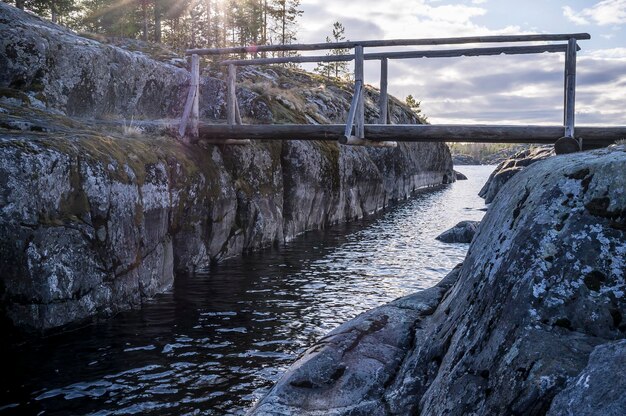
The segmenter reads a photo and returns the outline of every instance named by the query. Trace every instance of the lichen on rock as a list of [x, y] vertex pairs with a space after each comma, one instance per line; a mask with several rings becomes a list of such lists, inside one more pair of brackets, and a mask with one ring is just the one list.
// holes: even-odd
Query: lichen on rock
[[[140, 42], [103, 42], [84, 37], [0, 2], [0, 253], [0, 312], [18, 327], [43, 331], [80, 323], [141, 304], [148, 298], [171, 287], [175, 271], [196, 270], [240, 253], [286, 242], [301, 233], [369, 215], [423, 187], [438, 185], [453, 180], [451, 157], [444, 143], [401, 144], [397, 149], [347, 148], [336, 143], [256, 141], [248, 146], [185, 145], [164, 134], [162, 124], [152, 120], [180, 117], [191, 79], [189, 73], [171, 55], [157, 61]], [[293, 122], [341, 122], [350, 106], [351, 92], [347, 84], [325, 81], [314, 75], [278, 67], [261, 69], [253, 67], [238, 72], [238, 97], [244, 119], [262, 123]], [[201, 78], [200, 117], [216, 120], [224, 117], [226, 88], [217, 70], [205, 69]], [[392, 119], [396, 122], [419, 122], [416, 115], [392, 98]], [[378, 118], [378, 110], [372, 98], [367, 100], [366, 111], [369, 121]], [[378, 94], [369, 87], [368, 98]]]
[[[329, 334], [309, 349], [250, 413], [259, 415], [272, 414], [274, 408], [289, 414], [319, 414], [340, 415], [362, 413], [386, 415], [423, 414], [571, 414], [591, 414], [595, 410], [617, 415], [623, 408], [623, 394], [603, 394], [608, 363], [619, 367], [626, 330], [623, 318], [626, 314], [626, 174], [626, 147], [614, 146], [607, 149], [553, 157], [533, 164], [505, 184], [497, 194], [476, 235], [453, 284], [430, 289], [366, 313]], [[386, 334], [398, 327], [414, 329], [389, 342]], [[418, 310], [426, 298], [433, 302], [426, 314], [415, 316], [406, 311]], [[387, 318], [398, 302], [402, 302], [404, 316], [398, 320]], [[344, 368], [341, 372], [332, 372], [329, 368]], [[365, 332], [363, 322], [371, 322]], [[349, 342], [341, 341], [351, 333]]]

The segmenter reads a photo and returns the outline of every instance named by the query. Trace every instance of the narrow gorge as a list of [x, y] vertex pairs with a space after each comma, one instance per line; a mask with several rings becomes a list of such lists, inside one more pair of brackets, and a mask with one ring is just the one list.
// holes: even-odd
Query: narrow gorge
[[[175, 270], [200, 270], [219, 260], [286, 241], [303, 232], [363, 217], [406, 197], [420, 188], [454, 181], [450, 152], [443, 143], [403, 144], [394, 149], [372, 149], [312, 141], [260, 142], [247, 146], [185, 146], [143, 120], [179, 117], [190, 81], [182, 59], [153, 50], [159, 61], [131, 42], [123, 48], [82, 37], [5, 4], [0, 4], [0, 208], [1, 296], [3, 313], [15, 326], [37, 331], [59, 328], [135, 306], [171, 286]], [[348, 84], [323, 83], [310, 74], [278, 68], [261, 71], [254, 68], [241, 74], [240, 102], [243, 117], [265, 122], [339, 122], [348, 111], [351, 93]], [[224, 82], [203, 72], [201, 111], [204, 117], [221, 118], [224, 112]], [[418, 117], [397, 101], [392, 101], [393, 121], [418, 123]], [[374, 90], [367, 90], [366, 117], [378, 118]]]

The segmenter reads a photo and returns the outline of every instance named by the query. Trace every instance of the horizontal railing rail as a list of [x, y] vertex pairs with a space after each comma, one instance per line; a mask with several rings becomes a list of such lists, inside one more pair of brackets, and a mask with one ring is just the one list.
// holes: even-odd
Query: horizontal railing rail
[[[243, 125], [236, 96], [236, 66], [297, 63], [340, 62], [354, 61], [354, 93], [342, 137], [338, 139], [341, 144], [375, 145], [393, 146], [396, 142], [374, 142], [364, 135], [376, 132], [375, 139], [381, 140], [380, 130], [365, 127], [364, 93], [365, 85], [363, 73], [364, 61], [378, 60], [381, 64], [381, 73], [379, 107], [380, 114], [379, 121], [383, 124], [388, 124], [388, 64], [389, 60], [427, 58], [441, 58], [552, 53], [565, 53], [565, 61], [563, 127], [566, 146], [582, 146], [582, 140], [574, 141], [576, 58], [579, 48], [577, 41], [592, 38], [588, 33], [544, 34], [460, 37], [417, 39], [372, 40], [282, 45], [255, 45], [244, 47], [235, 47], [187, 50], [186, 54], [191, 56], [191, 88], [178, 133], [184, 138], [187, 123], [191, 120], [193, 136], [198, 137], [199, 55], [212, 56], [238, 54], [254, 55], [253, 57], [223, 60], [219, 64], [228, 67], [226, 107], [228, 126]], [[456, 45], [465, 44], [514, 43], [543, 43], [518, 46], [508, 45], [464, 48], [392, 51], [365, 53], [363, 48]], [[338, 49], [355, 49], [353, 54], [317, 56], [281, 56], [266, 57], [266, 52], [295, 52]], [[489, 132], [500, 132], [504, 138], [510, 132], [515, 132], [513, 140], [521, 140], [517, 130], [506, 127], [502, 130], [494, 129]], [[309, 131], [302, 125], [293, 125], [294, 129], [282, 129], [297, 138], [299, 132]], [[486, 132], [484, 129], [475, 129], [467, 125], [468, 133]], [[406, 129], [390, 129], [394, 133], [408, 134]], [[535, 129], [530, 132], [545, 134], [547, 129]], [[241, 127], [228, 132], [249, 132]], [[223, 140], [235, 141], [236, 137], [228, 137]], [[429, 129], [430, 137], [437, 130]], [[204, 127], [203, 132], [212, 131]], [[412, 134], [420, 134], [416, 129]], [[258, 58], [259, 53], [265, 55]], [[264, 132], [268, 127], [261, 128]]]

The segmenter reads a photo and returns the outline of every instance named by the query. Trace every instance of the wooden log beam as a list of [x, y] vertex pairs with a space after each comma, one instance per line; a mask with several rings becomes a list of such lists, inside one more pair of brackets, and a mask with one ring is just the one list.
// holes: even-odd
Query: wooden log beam
[[[439, 50], [429, 50], [397, 52], [386, 52], [370, 53], [364, 54], [364, 60], [399, 59], [434, 58], [472, 56], [490, 56], [503, 54], [508, 55], [551, 53], [566, 52], [568, 44], [557, 44], [555, 45], [517, 46], [504, 47], [474, 48]], [[245, 59], [226, 60], [221, 62], [220, 65], [235, 65], [239, 66], [292, 63], [340, 62], [346, 62], [355, 59], [355, 55], [346, 55], [316, 56], [302, 56], [271, 58]]]
[[576, 45], [576, 39], [572, 38], [568, 41], [568, 45], [565, 62], [565, 124], [565, 130], [564, 137], [574, 138], [575, 108], [575, 95], [576, 73], [576, 54], [577, 50]]
[[183, 113], [179, 126], [178, 134], [180, 138], [185, 138], [185, 133], [190, 117], [192, 117], [192, 136], [197, 137], [198, 133], [197, 128], [199, 119], [198, 114], [199, 74], [199, 59], [198, 55], [194, 55], [191, 57], [190, 68], [190, 87]]
[[227, 91], [227, 98], [226, 102], [227, 108], [227, 120], [228, 124], [233, 125], [236, 123], [236, 108], [237, 104], [236, 99], [236, 69], [235, 65], [229, 65], [228, 68]]
[[355, 119], [357, 113], [358, 101], [362, 91], [363, 85], [361, 81], [355, 81], [355, 90], [349, 111], [344, 129], [344, 136], [348, 137], [352, 136], [352, 130], [354, 125]]
[[388, 59], [384, 57], [381, 61], [380, 86], [379, 103], [379, 109], [380, 115], [379, 120], [379, 124], [388, 124]]
[[[365, 135], [370, 140], [416, 142], [472, 142], [495, 143], [527, 143], [552, 144], [563, 135], [563, 126], [509, 125], [365, 125]], [[345, 134], [345, 124], [323, 125], [247, 125], [201, 124], [199, 130], [202, 137], [217, 139], [231, 139], [244, 138], [254, 140], [262, 139], [271, 140], [339, 140]], [[626, 126], [613, 127], [577, 126], [577, 136], [584, 138], [586, 147], [606, 146], [626, 137]]]
[[357, 136], [351, 136], [347, 138], [342, 136], [338, 142], [343, 145], [361, 146], [376, 147], [389, 147], [393, 148], [397, 147], [397, 141], [383, 141], [371, 140], [355, 137]]
[[191, 58], [191, 64], [192, 88], [195, 90], [194, 95], [192, 108], [191, 113], [191, 137], [195, 139], [198, 137], [199, 114], [200, 76], [200, 63], [198, 55], [194, 54]]
[[576, 33], [572, 34], [546, 34], [524, 35], [484, 36], [440, 38], [410, 39], [378, 40], [350, 41], [345, 42], [280, 45], [252, 45], [244, 47], [210, 48], [191, 49], [186, 51], [186, 55], [196, 54], [201, 55], [218, 55], [247, 53], [254, 54], [261, 52], [284, 51], [304, 51], [338, 49], [346, 49], [353, 48], [358, 45], [365, 47], [413, 46], [462, 44], [483, 43], [541, 42], [546, 41], [568, 41], [571, 37], [580, 40], [588, 40], [592, 37], [587, 33]]
[[366, 55], [365, 60], [373, 60], [386, 58], [391, 59], [437, 58], [456, 57], [490, 56], [499, 55], [503, 54], [508, 55], [551, 53], [566, 52], [568, 44], [555, 44], [553, 45], [519, 46], [503, 47], [474, 48], [443, 50], [415, 51], [370, 53]]
[[[358, 93], [357, 98], [357, 103], [355, 125], [356, 138], [365, 139], [365, 117], [364, 94], [364, 88], [361, 88]], [[355, 46], [355, 83], [359, 82], [364, 86], [364, 52], [362, 46]]]
[[247, 139], [215, 139], [205, 138], [201, 137], [199, 140], [200, 142], [205, 144], [222, 145], [248, 145], [252, 143], [251, 140]]

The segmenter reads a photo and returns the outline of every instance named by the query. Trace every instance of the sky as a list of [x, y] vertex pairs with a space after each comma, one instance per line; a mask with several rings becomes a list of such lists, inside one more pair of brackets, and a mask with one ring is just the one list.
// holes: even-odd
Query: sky
[[[351, 40], [449, 37], [463, 36], [550, 33], [590, 33], [592, 40], [580, 40], [577, 64], [576, 125], [626, 125], [626, 0], [520, 0], [344, 0], [338, 1], [316, 0], [302, 0], [301, 7], [304, 12], [300, 21], [299, 43], [323, 42], [331, 32], [333, 22], [338, 21], [345, 25], [347, 38]], [[535, 55], [394, 60], [389, 63], [389, 92], [402, 100], [410, 94], [421, 101], [421, 107], [431, 123], [536, 124], [561, 125], [563, 120], [563, 89], [564, 53]], [[365, 82], [378, 87], [380, 73], [378, 61], [366, 61]], [[462, 48], [468, 45], [452, 45], [447, 48]], [[402, 48], [402, 50], [426, 49], [422, 47]]]

